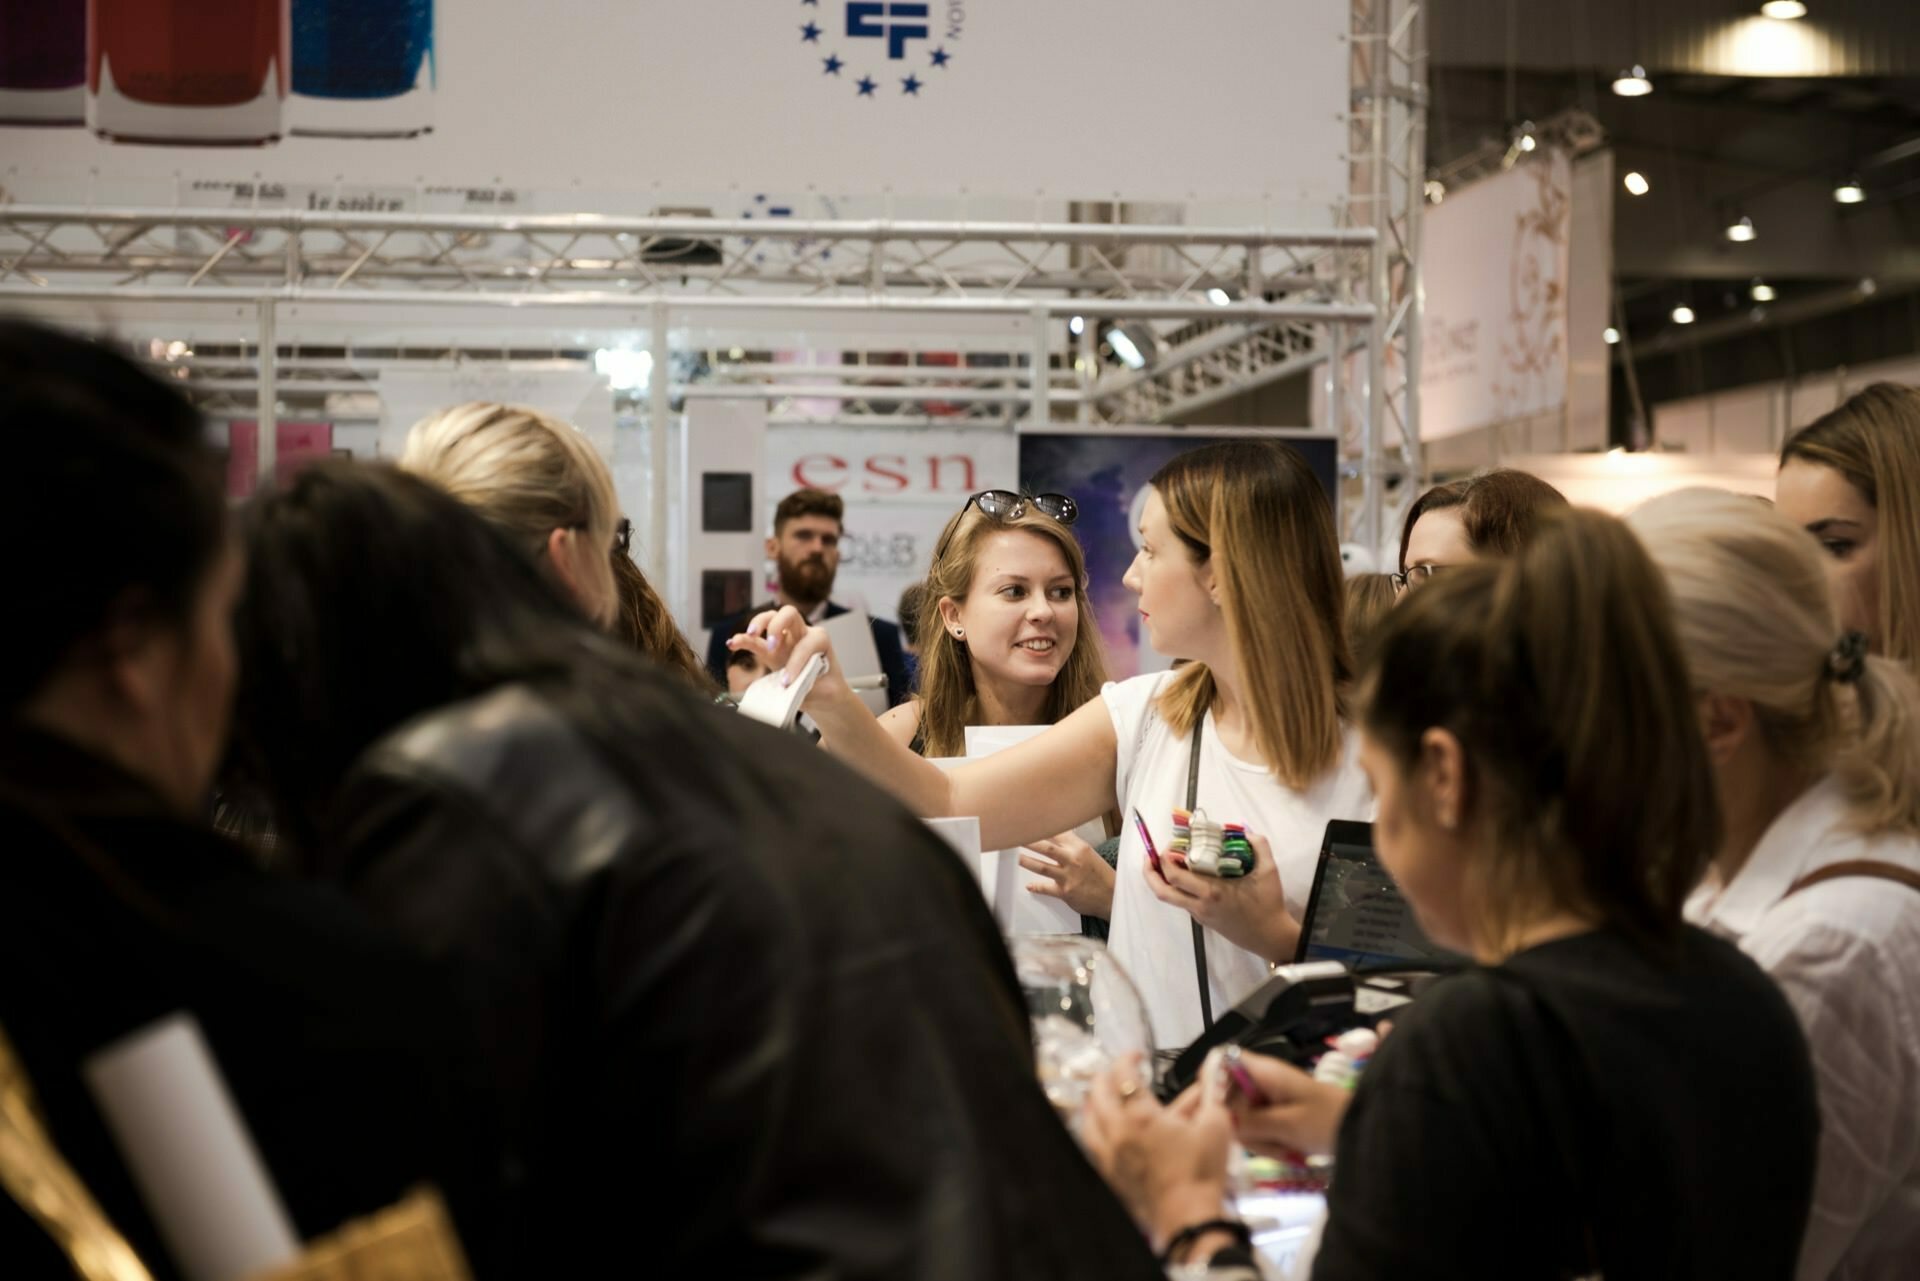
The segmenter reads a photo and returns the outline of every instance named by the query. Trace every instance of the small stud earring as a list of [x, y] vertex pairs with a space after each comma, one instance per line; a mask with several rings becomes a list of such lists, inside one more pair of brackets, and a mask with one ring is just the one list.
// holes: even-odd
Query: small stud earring
[[963, 628], [956, 628], [953, 633], [956, 639], [964, 639], [965, 633]]

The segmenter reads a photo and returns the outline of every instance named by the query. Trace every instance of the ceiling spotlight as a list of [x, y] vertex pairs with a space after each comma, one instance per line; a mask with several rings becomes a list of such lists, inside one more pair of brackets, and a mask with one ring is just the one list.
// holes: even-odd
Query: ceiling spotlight
[[1864, 202], [1866, 194], [1857, 176], [1850, 176], [1833, 188], [1832, 197], [1837, 204], [1856, 204]]
[[1748, 215], [1743, 215], [1726, 226], [1724, 233], [1727, 241], [1739, 243], [1750, 242], [1756, 239], [1757, 234], [1752, 220]]
[[1801, 0], [1765, 0], [1760, 7], [1760, 13], [1767, 18], [1784, 21], [1801, 19], [1808, 12], [1807, 7]]
[[1138, 346], [1128, 334], [1117, 326], [1108, 330], [1105, 337], [1115, 354], [1130, 368], [1136, 370], [1143, 369], [1147, 361]]
[[1522, 152], [1530, 153], [1536, 149], [1537, 145], [1533, 122], [1526, 121], [1521, 124], [1516, 144]]
[[1227, 291], [1218, 287], [1212, 287], [1207, 292], [1207, 299], [1216, 306], [1226, 306], [1231, 302], [1231, 298]]
[[1637, 65], [1620, 73], [1612, 83], [1612, 90], [1616, 95], [1624, 97], [1638, 97], [1653, 93], [1653, 87], [1644, 67]]
[[1630, 171], [1624, 175], [1623, 182], [1624, 187], [1632, 196], [1643, 196], [1650, 191], [1650, 183], [1644, 175], [1637, 171]]
[[1750, 299], [1758, 304], [1775, 300], [1776, 293], [1773, 287], [1757, 277], [1750, 285]]
[[1863, 277], [1858, 283], [1857, 290], [1863, 298], [1873, 296], [1877, 291], [1877, 282], [1871, 277]]
[[1605, 328], [1603, 335], [1604, 341], [1609, 345], [1615, 345], [1619, 343], [1621, 336], [1620, 331], [1615, 327], [1609, 326]]
[[1694, 323], [1696, 318], [1693, 310], [1687, 304], [1683, 303], [1674, 307], [1671, 313], [1671, 319], [1675, 324], [1684, 325]]
[[1069, 333], [1077, 337], [1085, 331], [1085, 319], [1080, 315], [1071, 316], [1068, 322]]
[[1430, 179], [1425, 182], [1424, 192], [1428, 201], [1437, 205], [1443, 201], [1447, 193], [1447, 189], [1444, 183], [1438, 179]]

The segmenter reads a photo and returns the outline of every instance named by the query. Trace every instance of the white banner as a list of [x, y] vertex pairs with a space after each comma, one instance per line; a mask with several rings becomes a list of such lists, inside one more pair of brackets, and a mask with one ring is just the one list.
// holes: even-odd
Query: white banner
[[[1347, 188], [1343, 157], [1349, 64], [1347, 0], [1052, 0], [1035, 4], [1002, 0], [574, 0], [546, 7], [496, 0], [425, 4], [404, 7], [421, 29], [357, 28], [342, 9], [319, 49], [294, 32], [292, 95], [276, 103], [273, 69], [252, 46], [238, 45], [233, 68], [218, 63], [225, 45], [178, 32], [192, 59], [142, 29], [95, 33], [105, 84], [120, 96], [126, 142], [112, 146], [80, 128], [0, 128], [13, 197], [128, 203], [260, 203], [376, 210], [545, 207], [641, 213], [682, 193], [733, 194], [718, 216], [774, 215], [824, 197], [1075, 199], [1247, 200], [1266, 206], [1278, 225], [1296, 225], [1310, 208], [1325, 217]], [[218, 140], [285, 135], [270, 145], [213, 149], [148, 144], [194, 132], [215, 108], [159, 104], [201, 102], [214, 73], [263, 90], [231, 110], [249, 112], [247, 126]], [[305, 137], [307, 129], [411, 136]]]
[[610, 466], [614, 458], [613, 401], [606, 377], [570, 363], [557, 368], [478, 364], [419, 370], [383, 368], [377, 384], [383, 409], [378, 456], [397, 460], [404, 451], [407, 435], [414, 423], [440, 409], [472, 401], [488, 401], [533, 408], [569, 423], [584, 432]]
[[1571, 197], [1570, 165], [1564, 153], [1555, 152], [1454, 192], [1424, 215], [1422, 245], [1425, 304], [1424, 342], [1420, 380], [1422, 438], [1435, 439], [1564, 409], [1568, 390], [1568, 274]]
[[941, 530], [970, 494], [988, 488], [1019, 489], [1017, 440], [1011, 432], [800, 428], [772, 428], [767, 435], [767, 529], [777, 501], [797, 488], [809, 486], [840, 494], [846, 503], [845, 533], [833, 600], [894, 620], [901, 590], [924, 577]]

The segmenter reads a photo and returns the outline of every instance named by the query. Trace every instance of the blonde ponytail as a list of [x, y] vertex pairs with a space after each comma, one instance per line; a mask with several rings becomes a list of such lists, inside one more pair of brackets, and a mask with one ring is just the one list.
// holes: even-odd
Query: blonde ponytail
[[1896, 832], [1920, 837], [1920, 687], [1903, 664], [1881, 656], [1867, 657], [1860, 678], [1848, 684], [1834, 683], [1835, 697], [1853, 704], [1845, 713], [1853, 734], [1839, 753], [1835, 771], [1844, 789], [1854, 826], [1867, 833]]
[[1833, 592], [1816, 540], [1770, 506], [1753, 498], [1716, 490], [1690, 489], [1663, 495], [1631, 513], [1627, 521], [1665, 577], [1674, 599], [1678, 630], [1696, 688], [1750, 701], [1771, 754], [1812, 773], [1835, 773], [1848, 797], [1850, 825], [1863, 832], [1920, 830], [1920, 691], [1902, 662], [1847, 653]]

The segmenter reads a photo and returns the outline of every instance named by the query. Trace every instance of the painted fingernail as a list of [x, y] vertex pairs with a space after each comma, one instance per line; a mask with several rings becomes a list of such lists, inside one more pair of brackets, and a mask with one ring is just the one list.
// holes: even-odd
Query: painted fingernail
[[787, 671], [782, 671], [780, 679], [780, 683], [781, 687], [785, 688], [789, 686], [791, 681], [791, 673]]

